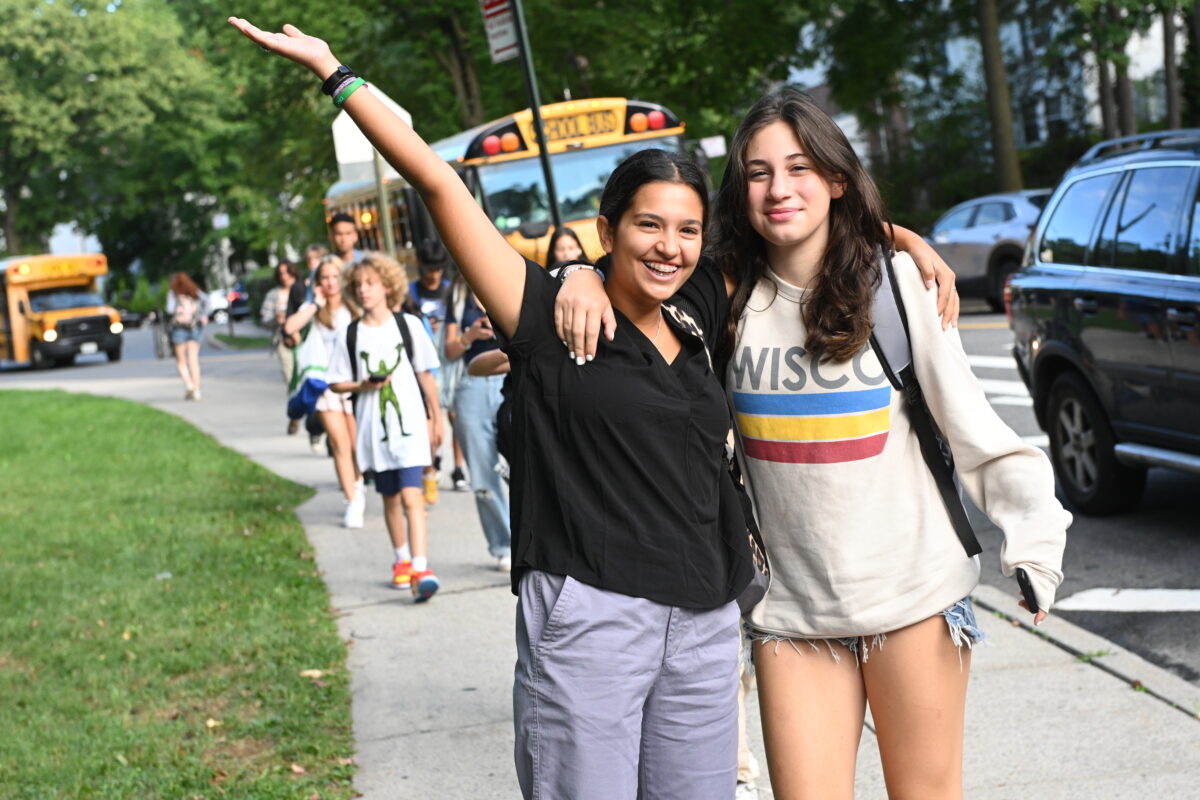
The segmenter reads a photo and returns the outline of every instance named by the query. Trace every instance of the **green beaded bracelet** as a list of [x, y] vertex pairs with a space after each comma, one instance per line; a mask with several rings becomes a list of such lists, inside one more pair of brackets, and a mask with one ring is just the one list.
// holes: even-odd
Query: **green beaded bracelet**
[[341, 108], [349, 97], [359, 88], [365, 84], [365, 80], [361, 78], [357, 78], [352, 82], [333, 100], [335, 107]]

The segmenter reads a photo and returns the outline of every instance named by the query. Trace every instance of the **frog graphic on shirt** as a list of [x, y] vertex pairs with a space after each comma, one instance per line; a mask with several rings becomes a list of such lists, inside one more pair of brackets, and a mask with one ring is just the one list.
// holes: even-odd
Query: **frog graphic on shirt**
[[[388, 442], [388, 431], [386, 414], [389, 403], [395, 410], [400, 424], [400, 430], [403, 437], [412, 435], [404, 429], [404, 422], [398, 397], [391, 381], [379, 388], [380, 395], [379, 400], [382, 427], [384, 432], [381, 441]], [[396, 344], [397, 357], [395, 363], [389, 367], [383, 359], [379, 360], [377, 369], [369, 374], [392, 374], [403, 360], [403, 344]], [[365, 351], [361, 351], [360, 356], [363, 362], [370, 368], [370, 355]]]

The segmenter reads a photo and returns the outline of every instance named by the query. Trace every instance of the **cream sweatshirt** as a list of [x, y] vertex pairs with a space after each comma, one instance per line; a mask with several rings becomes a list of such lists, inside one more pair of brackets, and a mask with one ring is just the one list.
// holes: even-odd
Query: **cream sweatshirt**
[[[800, 305], [806, 292], [772, 274], [757, 286], [739, 323], [738, 343], [729, 365], [727, 385], [736, 414], [739, 455], [756, 510], [771, 567], [771, 587], [752, 613], [751, 624], [760, 631], [793, 637], [850, 637], [889, 632], [928, 618], [969, 594], [979, 581], [979, 559], [968, 557], [959, 541], [911, 427], [902, 395], [893, 390], [875, 353], [868, 346], [847, 363], [821, 362], [805, 351]], [[1070, 516], [1055, 499], [1053, 470], [1044, 452], [1023, 442], [993, 411], [969, 366], [957, 329], [941, 331], [934, 292], [927, 291], [909, 255], [900, 253], [892, 257], [909, 324], [915, 371], [932, 413], [953, 451], [958, 477], [969, 496], [1005, 534], [1001, 557], [1004, 576], [1025, 567], [1041, 608], [1050, 609], [1062, 578], [1061, 563]]]

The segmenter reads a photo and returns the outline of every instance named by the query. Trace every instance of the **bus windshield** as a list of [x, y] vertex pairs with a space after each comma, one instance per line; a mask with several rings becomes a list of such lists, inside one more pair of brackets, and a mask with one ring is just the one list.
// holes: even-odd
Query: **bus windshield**
[[31, 309], [35, 312], [43, 312], [104, 305], [104, 300], [99, 294], [82, 287], [66, 287], [29, 292], [29, 300]]
[[[674, 136], [646, 141], [631, 142], [554, 154], [551, 159], [563, 222], [594, 218], [597, 214], [602, 190], [613, 169], [632, 154], [650, 146], [682, 153], [681, 137]], [[478, 173], [488, 208], [498, 229], [506, 234], [515, 230], [524, 222], [550, 222], [551, 216], [539, 158], [528, 159], [478, 166]]]

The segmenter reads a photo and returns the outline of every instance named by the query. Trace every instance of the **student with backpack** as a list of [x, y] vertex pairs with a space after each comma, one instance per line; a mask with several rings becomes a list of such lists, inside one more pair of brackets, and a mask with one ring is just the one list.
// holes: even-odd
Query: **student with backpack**
[[857, 749], [867, 705], [871, 706], [889, 797], [961, 798], [964, 712], [971, 646], [981, 640], [969, 594], [979, 581], [978, 552], [940, 445], [949, 445], [962, 487], [1006, 536], [1001, 556], [1003, 574], [1026, 573], [1039, 625], [1054, 601], [1070, 515], [1057, 503], [1049, 460], [1000, 421], [974, 377], [955, 329], [942, 330], [934, 304], [906, 253], [891, 254], [883, 202], [841, 130], [807, 95], [785, 88], [763, 98], [750, 110], [734, 137], [728, 166], [716, 203], [713, 257], [720, 270], [699, 274], [679, 295], [712, 340], [739, 432], [738, 457], [754, 502], [771, 569], [771, 587], [748, 618], [772, 788], [779, 799], [853, 798]]
[[199, 355], [203, 327], [207, 322], [205, 303], [202, 291], [185, 272], [176, 272], [170, 278], [166, 301], [166, 308], [169, 330], [169, 339], [174, 349], [177, 370], [185, 387], [185, 400], [201, 400], [201, 378]]
[[355, 451], [361, 472], [372, 478], [377, 491], [383, 496], [385, 521], [395, 552], [391, 581], [396, 589], [411, 590], [418, 603], [429, 599], [439, 590], [440, 582], [428, 564], [425, 503], [422, 488], [422, 473], [431, 462], [431, 437], [434, 447], [440, 444], [443, 432], [436, 385], [430, 370], [438, 365], [436, 350], [422, 323], [410, 314], [391, 310], [402, 305], [406, 293], [404, 269], [393, 260], [379, 253], [366, 253], [345, 272], [343, 291], [361, 307], [364, 315], [340, 330], [334, 343], [327, 375], [331, 392], [353, 392], [357, 432]]

